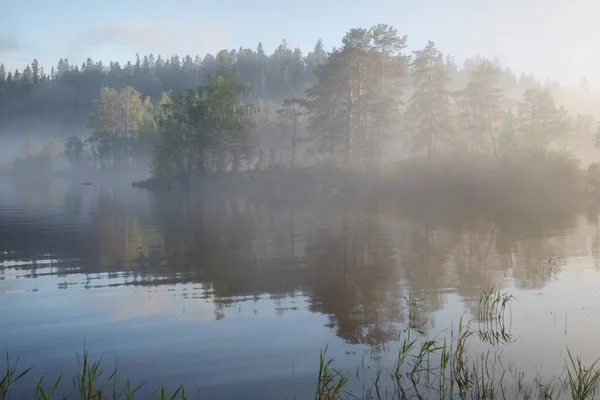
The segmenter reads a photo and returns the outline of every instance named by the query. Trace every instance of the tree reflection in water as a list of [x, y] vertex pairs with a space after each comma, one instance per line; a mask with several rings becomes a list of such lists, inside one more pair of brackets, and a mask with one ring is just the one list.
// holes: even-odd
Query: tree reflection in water
[[[492, 287], [503, 288], [508, 277], [521, 289], [538, 289], [544, 287], [567, 258], [570, 251], [585, 249], [587, 242], [570, 240], [561, 232], [572, 231], [578, 226], [578, 207], [565, 207], [559, 212], [539, 211], [530, 205], [508, 210], [492, 205], [475, 207], [467, 201], [425, 202], [402, 202], [392, 198], [347, 199], [317, 197], [285, 200], [259, 195], [247, 196], [228, 193], [156, 194], [97, 190], [80, 195], [81, 187], [65, 190], [62, 208], [53, 215], [51, 210], [34, 218], [13, 214], [3, 214], [0, 226], [0, 258], [23, 261], [23, 265], [10, 267], [33, 278], [43, 267], [45, 272], [65, 277], [74, 272], [86, 274], [89, 288], [94, 288], [93, 277], [100, 273], [108, 273], [112, 285], [150, 286], [183, 283], [197, 283], [202, 288], [198, 298], [213, 300], [216, 320], [225, 318], [227, 307], [268, 296], [274, 301], [276, 316], [294, 309], [281, 307], [281, 300], [300, 295], [307, 296], [309, 311], [328, 315], [328, 327], [346, 342], [371, 346], [375, 355], [407, 325], [407, 297], [422, 299], [428, 312], [418, 316], [426, 331], [434, 326], [430, 314], [443, 308], [450, 293], [458, 294], [470, 310], [476, 312], [480, 292]], [[36, 200], [39, 207], [50, 204], [56, 208], [57, 195], [47, 188], [36, 194], [50, 198]], [[16, 187], [17, 197], [30, 199], [23, 204], [35, 204], [30, 189]], [[46, 259], [50, 255], [58, 262], [50, 270], [32, 261]], [[597, 225], [597, 211], [588, 211], [588, 218]], [[592, 254], [597, 258], [597, 237]]]

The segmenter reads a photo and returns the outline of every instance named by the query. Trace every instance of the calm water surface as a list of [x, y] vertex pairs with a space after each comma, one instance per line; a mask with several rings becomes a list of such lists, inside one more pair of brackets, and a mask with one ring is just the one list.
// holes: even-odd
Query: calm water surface
[[[76, 352], [83, 349], [84, 339], [92, 357], [103, 355], [109, 368], [117, 355], [122, 372], [138, 383], [148, 382], [148, 394], [162, 381], [172, 388], [184, 381], [191, 393], [200, 388], [203, 398], [310, 398], [315, 390], [319, 351], [327, 346], [340, 370], [361, 368], [367, 381], [377, 365], [390, 366], [396, 359], [398, 338], [407, 322], [406, 296], [422, 299], [428, 311], [419, 314], [428, 335], [437, 335], [462, 316], [476, 315], [480, 292], [493, 286], [516, 295], [510, 310], [510, 331], [515, 342], [502, 347], [502, 359], [533, 376], [539, 372], [549, 376], [563, 372], [566, 345], [589, 361], [600, 356], [600, 302], [599, 245], [596, 212], [572, 210], [539, 216], [530, 210], [512, 215], [485, 215], [469, 205], [402, 207], [388, 199], [353, 199], [342, 196], [271, 198], [267, 196], [226, 194], [156, 195], [124, 185], [88, 186], [59, 180], [41, 185], [19, 184], [4, 179], [0, 184], [0, 349], [20, 358], [21, 366], [35, 365], [35, 376], [76, 370]], [[484, 348], [484, 343], [474, 343], [474, 349]]]

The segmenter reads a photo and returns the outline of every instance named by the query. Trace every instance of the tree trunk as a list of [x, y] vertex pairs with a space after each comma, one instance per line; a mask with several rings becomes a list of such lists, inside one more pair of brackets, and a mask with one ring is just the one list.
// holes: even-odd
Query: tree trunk
[[358, 110], [357, 108], [358, 113], [357, 124], [357, 136], [361, 141], [363, 132], [362, 125], [362, 75], [361, 77], [362, 67], [360, 60], [358, 63], [358, 91], [357, 96]]
[[348, 131], [346, 137], [344, 160], [344, 163], [348, 162], [350, 157], [350, 151], [352, 131], [352, 121], [353, 101], [353, 97], [352, 82], [350, 79], [349, 86], [349, 90], [348, 113], [347, 117], [348, 123]]
[[295, 161], [296, 145], [297, 123], [297, 118], [295, 105], [294, 104], [293, 113], [293, 130], [292, 143], [292, 147], [291, 168], [294, 168]]
[[491, 112], [490, 106], [488, 101], [487, 105], [488, 119], [488, 120], [490, 131], [491, 138], [494, 154], [496, 161], [498, 161], [499, 157], [498, 157], [495, 139], [494, 129]]
[[433, 62], [430, 55], [429, 57], [429, 91], [429, 126], [428, 139], [427, 156], [428, 160], [432, 158], [433, 150], [433, 142], [434, 138], [433, 127], [434, 118], [433, 107], [433, 78], [432, 74], [433, 70]]

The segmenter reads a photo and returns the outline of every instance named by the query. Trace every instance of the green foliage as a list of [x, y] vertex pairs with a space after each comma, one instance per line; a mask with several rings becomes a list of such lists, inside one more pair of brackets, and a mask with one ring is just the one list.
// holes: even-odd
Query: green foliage
[[[579, 400], [595, 398], [600, 382], [600, 372], [597, 367], [598, 359], [588, 366], [567, 348], [564, 373], [543, 383], [541, 374], [528, 381], [524, 371], [519, 371], [517, 365], [506, 365], [502, 358], [504, 341], [488, 340], [489, 333], [477, 335], [472, 321], [462, 317], [448, 328], [440, 331], [441, 336], [431, 337], [419, 334], [419, 325], [415, 324], [416, 314], [426, 309], [424, 304], [407, 298], [408, 318], [397, 342], [398, 348], [394, 363], [388, 368], [378, 366], [374, 374], [362, 367], [358, 367], [354, 373], [337, 369], [335, 358], [327, 356], [328, 346], [320, 352], [318, 368], [315, 372], [316, 383], [315, 400], [334, 400], [359, 398], [372, 399], [390, 398], [395, 399], [419, 398], [466, 399], [524, 398], [559, 399], [563, 393], [568, 397]], [[61, 398], [71, 398], [79, 400], [119, 399], [132, 400], [140, 397], [140, 391], [145, 385], [134, 386], [127, 377], [123, 382], [118, 363], [106, 373], [102, 368], [102, 357], [94, 361], [90, 357], [85, 344], [83, 354], [77, 354], [78, 371], [72, 378], [70, 388], [62, 371], [54, 381], [46, 382], [46, 375], [38, 379], [32, 379], [35, 391], [34, 400], [52, 400], [58, 392]], [[508, 304], [516, 299], [509, 294], [502, 294], [491, 290], [480, 295], [479, 319], [490, 320], [501, 320]], [[0, 376], [0, 400], [8, 400], [14, 392], [14, 385], [29, 379], [34, 368], [19, 369], [18, 360], [11, 362], [7, 354], [5, 371]], [[162, 400], [187, 399], [184, 384], [169, 392], [162, 383], [150, 398]], [[470, 345], [476, 337], [483, 341], [476, 346], [491, 345], [491, 350], [473, 350]], [[362, 391], [362, 395], [353, 392], [356, 388]], [[367, 372], [368, 380], [361, 375]]]
[[[243, 81], [251, 87], [254, 96], [279, 102], [283, 98], [301, 96], [304, 90], [314, 82], [313, 68], [326, 60], [327, 54], [319, 40], [314, 50], [304, 57], [300, 49], [294, 49], [283, 43], [271, 54], [266, 54], [261, 44], [257, 50], [249, 49], [223, 50], [214, 55], [196, 56], [182, 55], [165, 58], [151, 54], [139, 57], [133, 62], [122, 65], [117, 62], [105, 63], [88, 59], [81, 65], [75, 65], [68, 60], [62, 58], [46, 75], [35, 59], [28, 67], [19, 68], [19, 72], [0, 68], [0, 94], [0, 118], [7, 120], [23, 117], [31, 118], [60, 115], [69, 117], [87, 115], [94, 111], [97, 95], [103, 87], [121, 88], [132, 87], [155, 102], [159, 101], [163, 93], [182, 91], [209, 83], [208, 77], [216, 77], [219, 66], [219, 58], [222, 54], [235, 65]], [[3, 82], [3, 77], [10, 74], [10, 78]]]
[[471, 152], [493, 153], [498, 159], [497, 142], [495, 135], [497, 124], [503, 113], [504, 94], [500, 86], [500, 81], [503, 71], [489, 61], [485, 61], [473, 71], [471, 79], [464, 90], [458, 92], [458, 99], [459, 111], [458, 120], [461, 130], [465, 136], [464, 140], [470, 143], [469, 147]]
[[[225, 50], [204, 57], [176, 56], [165, 59], [148, 54], [122, 66], [115, 61], [107, 65], [89, 59], [79, 67], [62, 58], [49, 75], [45, 75], [36, 60], [18, 71], [8, 71], [0, 65], [0, 116], [5, 120], [25, 114], [26, 106], [43, 115], [90, 113], [89, 122], [94, 134], [85, 142], [90, 159], [103, 168], [131, 163], [134, 159], [153, 154], [152, 170], [155, 177], [189, 182], [194, 173], [238, 171], [251, 166], [265, 164], [257, 156], [274, 148], [273, 163], [280, 163], [285, 156], [291, 167], [325, 160], [333, 166], [379, 173], [384, 166], [390, 144], [403, 144], [411, 155], [426, 155], [431, 159], [461, 152], [495, 159], [498, 164], [522, 160], [531, 152], [564, 149], [570, 133], [588, 131], [594, 122], [590, 116], [571, 117], [564, 108], [557, 106], [553, 95], [561, 89], [555, 84], [540, 85], [532, 76], [524, 75], [519, 79], [498, 63], [475, 57], [459, 67], [451, 56], [445, 56], [430, 40], [423, 49], [406, 56], [407, 38], [390, 25], [380, 24], [367, 28], [350, 29], [343, 38], [340, 46], [327, 53], [321, 39], [306, 57], [283, 40], [271, 55], [266, 54], [261, 43], [256, 49]], [[70, 142], [64, 156], [72, 163], [80, 163], [80, 143]]]
[[514, 296], [506, 293], [501, 293], [492, 287], [489, 291], [484, 291], [480, 294], [478, 318], [480, 321], [499, 320], [503, 320], [505, 315], [506, 307], [510, 301], [514, 299]]
[[344, 387], [347, 383], [349, 379], [349, 373], [343, 374], [331, 366], [335, 360], [334, 358], [325, 359], [327, 348], [325, 350], [320, 352], [319, 363], [319, 370], [315, 400], [335, 400], [342, 399], [344, 394]]
[[568, 358], [567, 367], [567, 382], [570, 393], [574, 400], [581, 400], [594, 398], [597, 392], [600, 381], [600, 371], [595, 368], [600, 359], [598, 359], [589, 367], [584, 366], [581, 359], [578, 355], [574, 358], [569, 349], [567, 349]]
[[118, 92], [114, 88], [103, 87], [100, 93], [100, 97], [95, 103], [95, 108], [89, 119], [89, 127], [93, 129], [93, 134], [89, 140], [93, 150], [92, 154], [105, 166], [109, 164], [117, 165], [128, 162], [134, 151], [154, 146], [153, 140], [148, 138], [152, 136], [156, 130], [156, 124], [152, 116], [153, 106], [149, 99], [142, 100], [140, 93], [131, 87], [127, 87]]
[[549, 89], [530, 88], [524, 93], [523, 100], [519, 105], [519, 120], [518, 129], [520, 144], [521, 147], [531, 149], [545, 149], [556, 140], [568, 134], [568, 114], [564, 108], [559, 108], [555, 105], [555, 101]]
[[307, 113], [306, 108], [306, 101], [299, 99], [287, 99], [283, 101], [282, 106], [277, 112], [279, 118], [278, 121], [278, 127], [289, 144], [287, 147], [290, 152], [290, 167], [293, 168], [296, 161], [297, 149], [299, 143], [306, 139], [300, 137], [299, 131]]
[[311, 115], [308, 127], [316, 147], [320, 153], [329, 155], [339, 163], [345, 165], [358, 164], [371, 167], [380, 163], [383, 155], [382, 149], [389, 139], [389, 132], [396, 130], [401, 117], [400, 109], [402, 92], [402, 80], [405, 70], [406, 59], [401, 52], [405, 48], [406, 37], [399, 36], [395, 28], [385, 25], [376, 25], [369, 29], [351, 29], [343, 39], [343, 46], [330, 54], [327, 63], [318, 66], [315, 71], [318, 83], [307, 91], [307, 108]]
[[31, 367], [20, 372], [17, 372], [18, 363], [18, 359], [12, 364], [7, 352], [6, 357], [6, 367], [4, 375], [0, 381], [0, 400], [6, 400], [8, 396], [11, 391], [11, 388], [14, 384], [22, 379], [31, 371], [32, 367]]
[[448, 78], [444, 63], [443, 55], [435, 46], [435, 42], [429, 41], [425, 49], [414, 52], [414, 59], [411, 66], [413, 83], [416, 90], [409, 100], [406, 115], [406, 128], [407, 138], [411, 151], [418, 154], [425, 154], [431, 158], [438, 148], [451, 148], [455, 146], [457, 138], [453, 137], [453, 123], [450, 111], [451, 106], [449, 92], [447, 88]]
[[161, 128], [161, 135], [158, 143], [155, 149], [152, 166], [152, 173], [155, 178], [163, 180], [180, 180], [189, 181], [193, 169], [197, 158], [194, 153], [194, 146], [198, 140], [193, 134], [192, 128], [189, 126], [192, 121], [186, 121], [184, 118], [188, 117], [194, 106], [191, 93], [186, 97], [182, 95], [173, 96], [170, 102], [163, 103], [164, 113], [159, 121]]
[[209, 168], [218, 172], [225, 172], [229, 166], [234, 173], [239, 170], [244, 162], [252, 160], [255, 156], [256, 142], [254, 131], [257, 108], [253, 105], [244, 105], [239, 100], [240, 96], [246, 97], [250, 89], [241, 82], [237, 73], [222, 56], [217, 78], [195, 90], [190, 90], [185, 94], [180, 93], [172, 96], [163, 106], [164, 113], [161, 119], [162, 134], [155, 152], [152, 171], [154, 176], [161, 179], [178, 180], [188, 184], [194, 171], [202, 174]]
[[[72, 378], [72, 391], [68, 397], [63, 396], [59, 398], [71, 398], [77, 400], [99, 400], [103, 399], [122, 400], [133, 400], [143, 385], [133, 387], [128, 377], [125, 384], [121, 385], [121, 375], [117, 364], [108, 376], [101, 368], [102, 357], [95, 361], [90, 360], [88, 351], [84, 345], [83, 355], [76, 354], [80, 372]], [[33, 367], [17, 372], [18, 360], [12, 365], [7, 355], [7, 365], [4, 375], [0, 381], [0, 400], [8, 400], [14, 384], [28, 377], [31, 373]], [[61, 372], [49, 388], [44, 384], [45, 376], [39, 379], [35, 379], [35, 393], [34, 400], [49, 400], [54, 399], [59, 387], [64, 394], [66, 389], [63, 384], [65, 372]], [[186, 400], [185, 388], [182, 384], [173, 392], [168, 392], [163, 383], [154, 393], [153, 397], [162, 400], [168, 399], [173, 400], [177, 399]]]

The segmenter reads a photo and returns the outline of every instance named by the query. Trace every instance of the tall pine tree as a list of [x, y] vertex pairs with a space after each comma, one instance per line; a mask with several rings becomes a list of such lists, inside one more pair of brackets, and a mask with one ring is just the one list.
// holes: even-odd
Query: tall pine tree
[[425, 49], [414, 52], [414, 60], [411, 66], [412, 78], [415, 91], [409, 100], [406, 116], [408, 140], [411, 150], [416, 153], [423, 153], [430, 159], [435, 152], [455, 145], [457, 139], [453, 137], [453, 128], [452, 117], [450, 113], [451, 102], [447, 86], [448, 80], [443, 55], [435, 46], [434, 41], [429, 41]]

